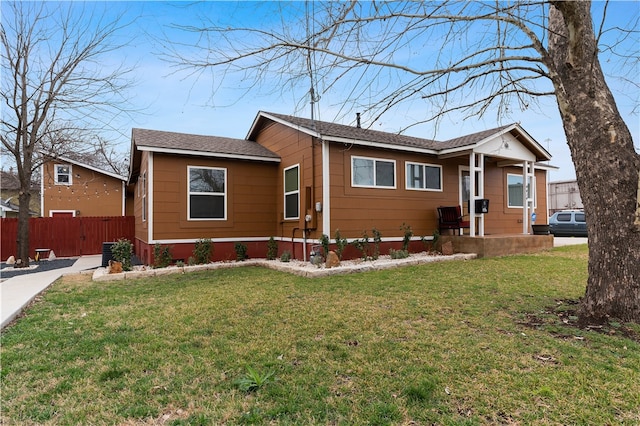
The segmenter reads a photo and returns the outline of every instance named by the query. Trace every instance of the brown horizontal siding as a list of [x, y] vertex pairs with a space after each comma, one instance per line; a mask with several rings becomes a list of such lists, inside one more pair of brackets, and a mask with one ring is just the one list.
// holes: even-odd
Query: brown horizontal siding
[[[331, 149], [331, 237], [338, 228], [342, 235], [349, 238], [360, 238], [365, 229], [370, 237], [373, 227], [381, 232], [383, 237], [402, 237], [404, 232], [401, 228], [403, 223], [410, 226], [415, 236], [431, 236], [437, 227], [437, 206], [458, 204], [458, 170], [459, 160], [439, 160], [433, 156], [401, 153], [355, 147], [345, 150], [341, 146], [333, 145]], [[351, 156], [360, 156], [386, 160], [396, 160], [396, 189], [351, 187]], [[418, 191], [405, 189], [405, 165], [407, 161], [439, 165], [443, 166], [443, 191]]]
[[[276, 182], [277, 164], [187, 157], [160, 154], [155, 153], [154, 161], [154, 239], [159, 240], [208, 238], [232, 238], [257, 237], [274, 235], [276, 231], [277, 217], [274, 204], [275, 194], [274, 182]], [[187, 166], [225, 168], [227, 172], [227, 220], [188, 220], [187, 203]]]

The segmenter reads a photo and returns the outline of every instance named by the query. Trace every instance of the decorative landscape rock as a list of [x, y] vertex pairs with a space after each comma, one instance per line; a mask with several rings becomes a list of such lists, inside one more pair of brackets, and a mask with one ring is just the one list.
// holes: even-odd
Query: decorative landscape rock
[[329, 251], [327, 255], [327, 258], [325, 264], [326, 268], [329, 268], [336, 267], [340, 266], [340, 260], [337, 255], [334, 251]]
[[451, 241], [448, 241], [442, 244], [442, 254], [446, 256], [449, 256], [454, 254], [454, 251], [453, 246]]
[[7, 259], [6, 264], [9, 265], [14, 265], [16, 262], [15, 257], [12, 255]]
[[111, 274], [123, 273], [122, 262], [117, 261], [109, 260], [108, 273]]

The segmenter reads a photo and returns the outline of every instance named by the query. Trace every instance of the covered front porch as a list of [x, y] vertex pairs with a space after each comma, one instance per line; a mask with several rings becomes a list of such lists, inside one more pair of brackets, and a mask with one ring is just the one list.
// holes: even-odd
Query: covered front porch
[[456, 235], [444, 235], [440, 236], [442, 243], [451, 241], [455, 253], [475, 253], [478, 258], [491, 257], [496, 257], [516, 254], [533, 253], [551, 249], [554, 245], [554, 235], [546, 235], [510, 234], [508, 235], [488, 235], [482, 236]]

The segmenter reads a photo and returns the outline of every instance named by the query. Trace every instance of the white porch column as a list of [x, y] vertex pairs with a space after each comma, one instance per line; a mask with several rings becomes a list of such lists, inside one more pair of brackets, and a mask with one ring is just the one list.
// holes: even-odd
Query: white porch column
[[[478, 172], [479, 170], [478, 177], [478, 196], [477, 198], [481, 199], [485, 198], [484, 193], [484, 154], [480, 153], [478, 156], [478, 165], [479, 163]], [[485, 214], [479, 214], [479, 236], [485, 236]], [[471, 208], [474, 209], [475, 207], [475, 201]]]
[[471, 152], [469, 156], [469, 181], [470, 179], [469, 187], [469, 198], [468, 202], [470, 214], [469, 215], [470, 226], [469, 231], [471, 237], [477, 236], [476, 235], [475, 216], [476, 218], [475, 210], [473, 207], [474, 201], [476, 197], [475, 191], [476, 185], [476, 170], [475, 153]]
[[534, 208], [534, 193], [535, 189], [534, 170], [534, 163], [526, 161], [523, 164], [523, 234], [529, 234], [531, 227], [531, 214]]

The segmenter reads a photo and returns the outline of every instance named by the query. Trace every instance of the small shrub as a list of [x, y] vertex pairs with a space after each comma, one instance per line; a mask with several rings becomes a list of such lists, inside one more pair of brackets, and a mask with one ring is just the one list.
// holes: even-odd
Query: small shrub
[[435, 230], [433, 234], [432, 239], [429, 239], [425, 236], [421, 237], [421, 241], [423, 242], [426, 252], [437, 251], [437, 247], [440, 236], [439, 231]]
[[191, 256], [190, 256], [187, 261], [187, 265], [189, 266], [193, 266], [197, 264], [196, 263], [195, 257]]
[[205, 264], [210, 262], [211, 257], [213, 249], [213, 244], [210, 238], [205, 238], [196, 240], [195, 245], [193, 252], [193, 257], [196, 264]]
[[275, 372], [271, 370], [267, 372], [262, 374], [247, 365], [247, 372], [244, 376], [239, 378], [235, 382], [241, 391], [248, 392], [256, 391], [258, 389], [275, 380], [274, 376]]
[[372, 256], [373, 260], [377, 260], [379, 258], [380, 254], [380, 245], [382, 241], [382, 237], [380, 231], [374, 228], [372, 231], [373, 236], [374, 248], [373, 254]]
[[179, 267], [184, 267], [185, 265], [184, 261], [183, 260], [180, 260], [176, 261], [176, 266]]
[[247, 245], [241, 242], [236, 242], [234, 246], [234, 247], [236, 254], [236, 260], [239, 261], [243, 261], [248, 258], [247, 253], [247, 249], [248, 251]]
[[133, 244], [129, 240], [125, 239], [119, 239], [111, 248], [112, 255], [115, 260], [122, 263], [122, 267], [124, 271], [130, 271], [132, 267], [131, 259], [133, 254]]
[[272, 260], [276, 259], [278, 250], [278, 243], [276, 242], [274, 237], [272, 235], [269, 240], [267, 244], [267, 260]]
[[339, 259], [342, 260], [342, 255], [344, 250], [348, 244], [348, 240], [345, 238], [341, 238], [340, 232], [337, 228], [335, 235], [336, 249], [336, 253]]
[[403, 240], [402, 250], [407, 250], [407, 252], [409, 248], [409, 244], [413, 235], [413, 232], [410, 226], [404, 223], [403, 223], [401, 227], [400, 228], [403, 232], [404, 233]]
[[392, 247], [389, 251], [389, 254], [392, 259], [401, 259], [409, 257], [409, 252], [406, 250], [394, 250]]
[[323, 248], [324, 257], [326, 258], [328, 254], [329, 250], [330, 241], [328, 236], [325, 234], [323, 234], [320, 239], [320, 242]]
[[292, 256], [290, 250], [289, 252], [288, 250], [283, 252], [280, 258], [280, 261], [284, 262], [288, 262], [290, 261]]
[[154, 268], [164, 268], [170, 265], [172, 260], [172, 257], [169, 246], [164, 246], [158, 243], [154, 244]]
[[352, 242], [353, 246], [359, 251], [361, 252], [361, 256], [363, 260], [367, 260], [368, 258], [369, 242], [369, 237], [366, 231], [364, 231], [363, 236], [364, 237], [360, 240], [357, 239]]

